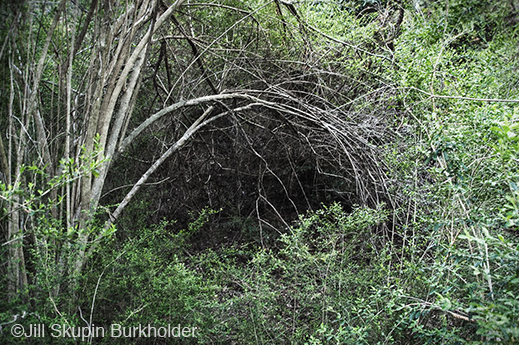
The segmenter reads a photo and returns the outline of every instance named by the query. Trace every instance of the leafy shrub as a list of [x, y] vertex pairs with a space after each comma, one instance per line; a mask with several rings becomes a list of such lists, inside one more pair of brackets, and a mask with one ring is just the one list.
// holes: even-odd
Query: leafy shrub
[[[170, 338], [171, 341], [190, 342], [196, 343], [200, 333], [214, 322], [204, 302], [213, 300], [217, 286], [206, 280], [185, 262], [184, 251], [188, 249], [187, 240], [201, 229], [215, 211], [203, 210], [187, 229], [172, 233], [170, 222], [163, 222], [150, 228], [143, 228], [140, 234], [126, 240], [122, 244], [114, 243], [112, 252], [97, 259], [107, 264], [100, 273], [98, 268], [92, 271], [90, 286], [96, 286], [95, 291], [89, 291], [90, 299], [95, 305], [94, 319], [97, 325], [119, 324], [123, 327], [128, 327], [151, 324], [155, 327], [164, 327], [180, 325], [184, 327], [197, 327], [196, 337], [183, 339]], [[107, 337], [103, 340], [111, 343], [115, 339]], [[136, 339], [140, 343], [145, 343], [146, 338]]]
[[233, 265], [217, 273], [226, 277], [227, 284], [220, 293], [226, 312], [221, 318], [228, 338], [241, 343], [371, 343], [390, 339], [391, 317], [385, 313], [387, 309], [386, 271], [382, 263], [386, 257], [378, 249], [374, 229], [387, 218], [387, 213], [381, 205], [377, 210], [359, 206], [350, 214], [346, 214], [337, 203], [300, 218], [300, 223], [281, 236], [281, 250], [260, 249], [246, 266]]

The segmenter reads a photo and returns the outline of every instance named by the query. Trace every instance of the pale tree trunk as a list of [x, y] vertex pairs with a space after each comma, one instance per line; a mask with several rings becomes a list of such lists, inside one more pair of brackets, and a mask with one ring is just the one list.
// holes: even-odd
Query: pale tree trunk
[[[32, 80], [32, 86], [29, 88], [29, 77], [25, 76], [24, 112], [22, 113], [20, 130], [18, 136], [18, 145], [16, 154], [17, 160], [14, 168], [10, 166], [8, 172], [9, 176], [14, 169], [14, 181], [11, 181], [14, 190], [20, 189], [22, 181], [22, 168], [26, 146], [26, 134], [28, 130], [31, 119], [34, 118], [38, 131], [39, 145], [47, 162], [46, 166], [51, 170], [50, 157], [48, 153], [45, 133], [42, 122], [36, 107], [37, 91], [39, 87], [47, 53], [53, 33], [57, 27], [61, 14], [65, 7], [66, 0], [62, 0], [59, 5], [47, 34], [48, 35], [43, 48], [38, 62], [33, 71]], [[27, 284], [27, 276], [25, 270], [25, 260], [23, 250], [23, 239], [24, 237], [22, 221], [24, 218], [22, 215], [22, 207], [19, 195], [14, 194], [11, 202], [9, 206], [9, 213], [11, 217], [8, 222], [9, 263], [8, 274], [8, 289], [11, 294], [11, 299], [17, 293], [24, 290]], [[11, 101], [9, 105], [10, 127], [10, 134], [15, 132], [12, 130], [14, 113], [13, 107], [14, 91], [14, 85], [11, 83]], [[10, 65], [11, 75], [11, 80], [14, 81], [14, 64], [12, 61]], [[13, 152], [11, 146], [10, 148], [10, 156]], [[48, 173], [53, 173], [49, 169]]]
[[[106, 28], [102, 26], [109, 18], [95, 24], [100, 36], [97, 44], [92, 50], [92, 61], [97, 61], [89, 67], [92, 74], [92, 87], [87, 98], [91, 100], [92, 106], [87, 115], [89, 119], [83, 145], [85, 152], [93, 153], [96, 149], [102, 154], [96, 159], [101, 163], [96, 177], [89, 171], [80, 181], [79, 205], [75, 205], [75, 220], [78, 231], [78, 245], [79, 249], [74, 265], [74, 277], [79, 275], [86, 259], [92, 252], [88, 247], [89, 242], [97, 243], [104, 235], [103, 231], [96, 233], [89, 232], [89, 225], [99, 204], [103, 187], [118, 143], [122, 141], [125, 134], [123, 129], [131, 116], [148, 52], [152, 42], [153, 35], [174, 11], [182, 4], [184, 0], [178, 0], [159, 16], [156, 15], [157, 0], [146, 0], [141, 2], [138, 8], [128, 5], [126, 11], [117, 18], [112, 26]], [[138, 40], [135, 48], [131, 51], [131, 46], [135, 41], [142, 29], [146, 30], [144, 35]], [[105, 15], [110, 12], [106, 9], [111, 5], [104, 1]], [[84, 164], [93, 164], [93, 162], [84, 162]]]
[[[69, 161], [78, 164], [81, 174], [58, 188], [50, 189], [47, 198], [55, 202], [60, 196], [64, 200], [66, 235], [72, 240], [56, 254], [59, 270], [57, 275], [69, 275], [75, 287], [85, 262], [93, 252], [96, 244], [104, 237], [111, 220], [104, 229], [92, 229], [92, 221], [99, 203], [111, 163], [118, 153], [124, 151], [136, 136], [160, 117], [182, 107], [233, 98], [240, 98], [255, 102], [256, 100], [245, 95], [215, 95], [178, 103], [159, 112], [127, 136], [126, 129], [132, 115], [150, 48], [159, 29], [185, 0], [178, 0], [159, 14], [157, 0], [149, 0], [121, 2], [112, 0], [93, 0], [81, 25], [76, 11], [78, 7], [65, 0], [61, 0], [56, 9], [38, 58], [30, 56], [25, 66], [16, 67], [13, 63], [10, 67], [12, 79], [22, 81], [24, 94], [18, 96], [23, 102], [19, 117], [11, 104], [9, 108], [9, 141], [7, 159], [6, 181], [15, 189], [27, 189], [21, 166], [33, 164], [34, 158], [27, 155], [29, 145], [34, 145], [40, 167], [45, 167], [47, 182], [64, 171]], [[24, 288], [27, 283], [24, 258], [22, 221], [31, 215], [25, 214], [24, 201], [16, 194], [10, 199], [8, 232], [9, 254], [9, 290], [13, 296]], [[58, 87], [64, 105], [55, 117], [64, 119], [58, 125], [63, 142], [58, 150], [54, 145], [55, 136], [48, 138], [50, 117], [44, 113], [38, 96], [42, 86], [42, 76], [44, 71], [52, 73], [60, 79]], [[222, 115], [206, 119], [214, 107], [208, 106], [206, 112], [189, 127], [179, 141], [169, 148], [148, 170], [135, 185], [116, 210], [113, 219], [117, 217], [139, 189], [159, 166], [201, 128]], [[53, 39], [65, 34], [66, 49], [48, 54]], [[79, 61], [83, 41], [90, 41], [89, 58]], [[85, 106], [79, 115], [73, 95], [84, 97]], [[90, 61], [86, 69], [79, 77], [74, 68], [83, 61]], [[47, 243], [45, 236], [34, 233], [34, 243]], [[49, 211], [53, 219], [59, 219], [58, 209], [53, 207]], [[11, 84], [11, 101], [15, 98], [16, 86]], [[55, 286], [52, 295], [60, 294], [60, 286]], [[21, 60], [12, 50], [12, 62]], [[34, 46], [36, 39], [30, 35], [27, 41]], [[61, 152], [62, 157], [53, 157], [53, 152]], [[80, 86], [74, 91], [74, 79]], [[73, 7], [65, 12], [67, 4]], [[85, 82], [78, 83], [79, 78]]]
[[[25, 261], [23, 249], [23, 239], [22, 228], [20, 225], [20, 195], [14, 194], [8, 205], [8, 214], [12, 216], [8, 219], [8, 232], [7, 236], [9, 248], [8, 253], [8, 293], [9, 299], [14, 299], [19, 293], [23, 291], [27, 282], [27, 275], [25, 269]], [[14, 98], [13, 71], [11, 68], [11, 79], [9, 111], [10, 118], [9, 123], [9, 153], [8, 151], [9, 160], [7, 174], [7, 181], [10, 186], [13, 182], [11, 173], [12, 169], [11, 165], [14, 148], [14, 144], [12, 140], [12, 135], [14, 134], [13, 107]], [[16, 170], [14, 175], [16, 178], [13, 189], [16, 189], [19, 184], [20, 175], [20, 171], [22, 163], [23, 148], [25, 141], [25, 135], [21, 129], [18, 141], [17, 160], [15, 167]]]

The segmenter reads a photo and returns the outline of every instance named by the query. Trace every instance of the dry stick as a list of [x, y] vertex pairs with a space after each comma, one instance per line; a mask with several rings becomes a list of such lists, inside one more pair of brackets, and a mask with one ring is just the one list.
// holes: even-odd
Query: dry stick
[[51, 42], [52, 34], [57, 26], [61, 14], [65, 7], [66, 1], [62, 1], [60, 4], [54, 17], [51, 26], [48, 31], [46, 40], [44, 44], [43, 50], [37, 66], [32, 88], [29, 85], [27, 80], [26, 85], [26, 90], [30, 96], [26, 115], [29, 117], [33, 116], [36, 124], [38, 139], [37, 143], [43, 154], [43, 158], [41, 158], [44, 163], [47, 174], [52, 176], [53, 170], [52, 163], [49, 151], [45, 128], [40, 112], [36, 110], [37, 106], [36, 98], [38, 94], [37, 90], [38, 90], [49, 46]]
[[[98, 278], [96, 286], [92, 300], [90, 312], [90, 316], [89, 320], [90, 322], [89, 326], [93, 325], [93, 315], [95, 303], [96, 298], [101, 279], [104, 274], [106, 269], [114, 262], [120, 258], [126, 251], [125, 249], [124, 251], [119, 254], [112, 262], [105, 267]], [[92, 338], [93, 337], [89, 337], [89, 342], [91, 342]]]
[[391, 61], [392, 63], [396, 63], [392, 59], [386, 56], [373, 53], [367, 50], [360, 48], [359, 45], [355, 45], [351, 43], [338, 39], [326, 34], [318, 29], [306, 23], [303, 24], [320, 35], [336, 43], [343, 44], [341, 45], [347, 46], [355, 50], [356, 51], [360, 51], [368, 55]]
[[412, 303], [405, 306], [413, 306], [413, 305], [425, 307], [430, 307], [434, 310], [437, 310], [445, 312], [456, 318], [461, 319], [465, 321], [472, 322], [476, 322], [476, 320], [474, 319], [470, 319], [469, 317], [459, 314], [459, 312], [455, 312], [448, 310], [443, 310], [441, 307], [437, 306], [430, 302], [423, 301], [423, 302]]
[[[100, 134], [100, 148], [104, 150], [106, 143], [110, 122], [114, 114], [114, 112], [119, 96], [127, 82], [127, 78], [132, 70], [139, 75], [140, 71], [135, 70], [142, 67], [136, 67], [137, 60], [142, 58], [142, 52], [148, 48], [151, 37], [172, 12], [183, 2], [183, 0], [179, 0], [160, 16], [155, 23], [153, 23], [139, 42], [133, 52], [129, 56], [119, 77], [112, 81], [118, 80], [113, 87], [113, 91], [103, 104], [102, 113], [103, 117], [99, 117], [98, 130]], [[95, 183], [94, 190], [102, 188], [103, 181], [97, 179]], [[135, 34], [135, 29], [141, 24], [139, 21], [133, 25], [130, 31], [132, 35]], [[145, 21], [148, 17], [146, 15], [150, 11], [145, 11], [139, 19]], [[118, 63], [122, 63], [124, 59], [117, 59]], [[103, 172], [107, 169], [105, 165]], [[144, 7], [140, 9], [144, 12]]]
[[[106, 150], [115, 150], [115, 146], [118, 140], [116, 136], [120, 130], [122, 120], [120, 118], [128, 110], [129, 98], [128, 94], [133, 91], [136, 80], [141, 69], [148, 44], [154, 28], [153, 21], [149, 28], [135, 49], [131, 54], [125, 54], [126, 64], [118, 77], [112, 77], [108, 89], [112, 89], [103, 101], [99, 112], [92, 118], [90, 118], [87, 133], [85, 148], [86, 152], [92, 152], [94, 144], [94, 133], [99, 133], [99, 140], [98, 144], [101, 151]], [[80, 204], [80, 208], [86, 211], [91, 211], [97, 207], [109, 165], [108, 161], [100, 167], [99, 177], [92, 180], [91, 174], [87, 175], [82, 182], [82, 192]], [[84, 232], [80, 232], [78, 238], [78, 242], [81, 246], [74, 268], [78, 273], [81, 270], [86, 256], [93, 251], [94, 245], [87, 252], [86, 249], [90, 234]], [[105, 32], [105, 40], [110, 42], [113, 38], [111, 32]], [[115, 110], [117, 101], [121, 93], [123, 93], [120, 102], [120, 107], [117, 114]], [[86, 222], [87, 213], [80, 213], [80, 223]], [[115, 122], [113, 131], [109, 132], [110, 123], [115, 116]], [[134, 28], [138, 24], [134, 24], [129, 33], [135, 34]], [[122, 64], [124, 60], [121, 57], [115, 65]], [[123, 90], [124, 85], [129, 86], [125, 94]], [[102, 156], [96, 162], [101, 163]], [[102, 43], [100, 53], [104, 49]], [[143, 8], [148, 8], [148, 2]], [[103, 78], [108, 78], [106, 73]]]
[[[232, 10], [241, 13], [248, 15], [250, 15], [250, 12], [242, 9], [230, 6], [217, 3], [188, 3], [183, 6], [188, 7], [204, 7], [202, 8], [211, 7], [215, 7]], [[253, 18], [255, 21], [254, 17]]]
[[228, 99], [235, 99], [235, 98], [248, 100], [260, 103], [266, 106], [274, 107], [278, 106], [275, 103], [262, 100], [253, 96], [241, 93], [233, 93], [229, 94], [222, 94], [206, 96], [201, 97], [185, 101], [183, 100], [169, 106], [152, 115], [148, 119], [143, 122], [128, 135], [121, 144], [118, 150], [122, 154], [128, 145], [145, 129], [157, 120], [173, 111], [174, 111], [186, 106], [192, 106], [204, 103], [204, 102], [217, 101]]
[[[173, 145], [146, 171], [119, 205], [111, 216], [111, 218], [106, 222], [105, 229], [109, 228], [125, 207], [130, 201], [143, 184], [149, 177], [169, 156], [183, 146], [188, 139], [194, 134], [198, 131], [202, 122], [207, 115], [212, 111], [214, 107], [210, 106], [186, 131], [182, 137]], [[215, 120], [218, 117], [214, 117], [209, 120]]]
[[[184, 70], [175, 83], [166, 98], [163, 104], [169, 100], [173, 91], [179, 82], [184, 76], [187, 72], [197, 61], [201, 57], [209, 50], [209, 48], [236, 26], [243, 21], [248, 18], [253, 16], [253, 14], [259, 11], [270, 4], [273, 1], [269, 1], [264, 5], [249, 14], [249, 15], [245, 16], [232, 25], [220, 35], [215, 39], [200, 53], [198, 57], [193, 60]], [[179, 1], [185, 1], [183, 0], [176, 0]]]
[[[207, 71], [204, 65], [203, 59], [198, 49], [193, 40], [191, 40], [187, 33], [175, 17], [172, 14], [171, 18], [172, 22], [176, 25], [180, 32], [181, 32], [191, 48], [194, 55], [200, 70], [207, 83], [215, 95], [220, 92], [214, 85], [207, 73]], [[167, 65], [167, 55], [166, 57], [166, 67]], [[169, 84], [168, 82], [168, 86], [171, 87]], [[168, 79], [169, 82], [169, 76]]]
[[[116, 83], [111, 85], [113, 88], [109, 97], [104, 100], [100, 116], [98, 121], [97, 128], [100, 137], [99, 146], [101, 150], [105, 149], [107, 139], [111, 121], [114, 115], [116, 107], [120, 95], [123, 91], [124, 86], [128, 83], [128, 78], [131, 72], [139, 73], [138, 69], [142, 68], [138, 62], [142, 57], [141, 53], [147, 49], [149, 45], [149, 40], [154, 30], [153, 23], [152, 24], [137, 45], [133, 52], [129, 53], [129, 57], [126, 61], [124, 66], [118, 77], [111, 80]], [[119, 58], [117, 63], [122, 64], [126, 56], [123, 58]], [[92, 189], [101, 188], [96, 186]], [[120, 109], [119, 114], [123, 111]], [[104, 171], [107, 168], [103, 168]]]
[[35, 106], [36, 102], [36, 98], [38, 94], [39, 85], [43, 71], [44, 65], [47, 55], [48, 49], [50, 45], [52, 38], [54, 32], [59, 22], [59, 20], [64, 9], [67, 1], [66, 0], [62, 0], [58, 7], [49, 30], [47, 32], [47, 37], [43, 47], [39, 62], [38, 63], [33, 83], [32, 92], [29, 99], [28, 106], [28, 115], [30, 116]]
[[12, 21], [8, 32], [5, 38], [4, 42], [0, 51], [0, 59], [2, 58], [4, 51], [7, 46], [12, 31], [15, 31], [17, 27], [22, 14], [21, 12], [14, 17]]
[[[103, 198], [107, 195], [118, 190], [125, 188], [134, 186], [133, 182], [132, 184], [127, 184], [120, 186], [116, 187], [105, 193], [100, 197]], [[151, 182], [143, 183], [143, 185], [148, 185], [146, 186], [162, 184], [163, 183], [170, 179], [170, 177], [168, 177], [156, 182]]]
[[[301, 191], [302, 191], [303, 195], [308, 207], [308, 209], [311, 209], [311, 206], [308, 198], [305, 191], [302, 183], [296, 171], [296, 168], [294, 164], [293, 159], [292, 160], [288, 151], [287, 153], [287, 157], [292, 171], [295, 176], [295, 180], [296, 179]], [[286, 149], [285, 147], [285, 151], [287, 151]]]
[[[75, 42], [76, 26], [74, 24], [70, 42], [70, 52], [68, 64], [68, 69], [66, 79], [66, 103], [66, 133], [65, 148], [65, 164], [68, 164], [71, 150], [71, 112], [72, 84], [73, 61], [77, 48]], [[71, 206], [72, 204], [70, 184], [68, 182], [65, 187], [66, 192], [66, 219], [67, 229], [70, 229], [72, 225], [72, 221], [71, 217], [72, 211]], [[82, 40], [85, 34], [82, 31], [79, 38]], [[92, 5], [89, 14], [90, 16], [93, 12]], [[88, 26], [86, 23], [84, 29]], [[98, 1], [93, 1], [94, 3]]]
[[[49, 298], [52, 303], [55, 310], [58, 315], [64, 320], [66, 324], [70, 327], [70, 325], [66, 318], [63, 315], [58, 309], [55, 302], [50, 293], [49, 294]], [[75, 341], [75, 338], [73, 334], [72, 334], [73, 337]]]
[[[363, 146], [369, 149], [369, 143], [361, 137], [352, 137], [347, 135], [342, 129], [343, 127], [349, 125], [344, 121], [337, 121], [337, 118], [333, 117], [329, 118], [326, 113], [321, 109], [313, 107], [305, 107], [307, 110], [306, 114], [310, 114], [311, 115], [302, 116], [298, 113], [294, 114], [300, 118], [305, 118], [310, 119], [322, 128], [326, 129], [335, 139], [340, 145], [349, 160], [355, 174], [357, 175], [358, 171], [358, 168], [354, 158], [350, 154], [350, 150], [348, 150], [347, 146], [355, 153], [359, 148], [357, 145], [353, 146], [354, 141]], [[357, 187], [359, 194], [363, 194], [365, 187], [361, 180], [357, 179]], [[278, 96], [280, 92], [286, 98], [298, 103], [300, 102], [289, 95], [282, 93], [282, 90], [278, 90]], [[367, 171], [372, 181], [377, 181], [372, 175], [370, 171]], [[324, 118], [317, 115], [323, 112]]]
[[[188, 139], [200, 129], [210, 123], [233, 112], [237, 112], [249, 109], [256, 106], [264, 106], [264, 103], [253, 103], [216, 115], [204, 121], [204, 119], [214, 108], [214, 106], [209, 107], [186, 131], [183, 136], [150, 167], [141, 178], [133, 187], [131, 191], [127, 194], [121, 203], [114, 212], [114, 213], [110, 215], [111, 218], [104, 227], [107, 228], [115, 221], [124, 208], [130, 201], [141, 186], [147, 184], [155, 184], [153, 183], [146, 183], [147, 180], [156, 169], [173, 153], [182, 147]], [[99, 238], [93, 242], [96, 242]]]
[[[9, 186], [11, 182], [11, 147], [12, 139], [11, 135], [12, 125], [12, 110], [14, 99], [14, 89], [12, 71], [10, 66], [14, 66], [10, 58], [9, 61], [11, 78], [10, 99], [8, 107], [9, 117], [9, 127], [7, 132], [8, 136], [8, 155], [6, 153], [2, 138], [0, 135], [0, 171], [3, 170], [4, 172], [4, 181], [0, 181]], [[13, 38], [16, 34], [18, 24], [21, 17], [21, 12], [13, 20], [10, 28], [0, 52], [0, 60], [3, 55], [4, 50], [6, 47], [12, 32], [13, 32]]]
[[[52, 38], [52, 34], [57, 26], [62, 13], [65, 8], [66, 0], [62, 0], [59, 5], [47, 34], [40, 58], [37, 65], [34, 75], [32, 91], [27, 97], [23, 97], [24, 100], [29, 99], [24, 112], [26, 124], [25, 127], [29, 128], [29, 120], [33, 112], [36, 108], [36, 98], [38, 94], [37, 90], [39, 86], [48, 50]], [[14, 280], [16, 285], [10, 282], [8, 288], [11, 297], [11, 290], [27, 284], [27, 278], [25, 270], [25, 260], [22, 246], [15, 245], [9, 248], [9, 266], [17, 272], [9, 273], [10, 279], [15, 275]], [[25, 141], [23, 118], [21, 122], [20, 137], [18, 142], [17, 157], [17, 164], [15, 170], [15, 174], [14, 189], [18, 188], [22, 175], [21, 169], [23, 156], [23, 149]], [[19, 220], [20, 222], [19, 214], [17, 211], [13, 213], [12, 219], [8, 223], [8, 241], [12, 238], [14, 234], [20, 231]], [[12, 97], [14, 93], [13, 78], [11, 79], [11, 95], [9, 111], [10, 113], [10, 125], [12, 125], [11, 121], [13, 117], [12, 110]], [[13, 195], [13, 205], [15, 208], [19, 201], [19, 195]], [[12, 73], [14, 64], [11, 60], [11, 66], [10, 71], [12, 77]], [[24, 83], [28, 85], [28, 78]], [[13, 210], [10, 205], [9, 211]], [[27, 69], [29, 68], [29, 64], [27, 64]]]
[[[257, 152], [250, 141], [250, 138], [246, 135], [244, 130], [242, 126], [239, 126], [246, 139], [247, 144], [249, 145], [250, 149], [260, 160], [264, 162], [265, 166], [265, 170], [269, 172], [270, 174], [276, 178], [281, 185], [288, 199], [294, 208], [294, 210], [298, 213], [299, 213], [297, 207], [292, 199], [289, 195], [288, 191], [282, 181], [269, 167], [267, 162], [262, 155]], [[275, 211], [277, 215], [280, 216], [276, 209]], [[282, 218], [280, 219], [286, 224]], [[273, 208], [275, 207], [269, 203]]]
[[477, 98], [461, 96], [438, 95], [436, 95], [428, 92], [415, 87], [410, 87], [407, 89], [412, 89], [418, 91], [427, 95], [433, 98], [452, 99], [467, 100], [472, 101], [493, 102], [498, 102], [519, 103], [519, 99], [506, 99], [484, 98]]
[[90, 5], [90, 7], [85, 20], [82, 28], [79, 34], [75, 39], [77, 43], [74, 48], [74, 50], [73, 57], [77, 54], [85, 36], [89, 27], [89, 25], [92, 19], [95, 12], [95, 10], [97, 6], [98, 0], [93, 0]]

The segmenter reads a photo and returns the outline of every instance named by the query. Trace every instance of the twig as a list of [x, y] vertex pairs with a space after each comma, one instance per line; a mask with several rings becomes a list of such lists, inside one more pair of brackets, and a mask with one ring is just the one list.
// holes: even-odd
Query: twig
[[473, 101], [494, 102], [500, 102], [519, 103], [519, 99], [507, 99], [485, 98], [477, 98], [461, 96], [439, 95], [433, 94], [415, 87], [409, 87], [409, 89], [412, 89], [418, 91], [427, 95], [430, 97], [434, 98], [449, 99], [453, 99], [466, 100]]

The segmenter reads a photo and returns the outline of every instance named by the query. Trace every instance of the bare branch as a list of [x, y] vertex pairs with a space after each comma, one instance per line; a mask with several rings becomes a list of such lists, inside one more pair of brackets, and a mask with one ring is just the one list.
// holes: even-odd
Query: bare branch
[[116, 209], [112, 215], [111, 219], [106, 223], [105, 228], [109, 228], [114, 220], [115, 220], [140, 188], [147, 180], [151, 175], [169, 156], [183, 146], [188, 139], [200, 128], [200, 124], [204, 119], [213, 109], [213, 107], [209, 107], [186, 131], [183, 136], [162, 155], [142, 176], [139, 180], [133, 187]]
[[231, 93], [229, 94], [222, 94], [205, 96], [185, 101], [183, 100], [169, 106], [152, 115], [148, 119], [143, 122], [129, 134], [127, 138], [123, 141], [118, 150], [120, 153], [124, 152], [127, 147], [139, 134], [153, 123], [162, 117], [174, 111], [184, 107], [197, 105], [209, 102], [218, 101], [229, 99], [243, 99], [267, 105], [274, 106], [277, 104], [270, 102], [261, 100], [258, 98], [246, 94], [236, 93]]
[[515, 99], [506, 99], [484, 98], [477, 98], [460, 96], [440, 95], [433, 94], [415, 87], [411, 87], [408, 89], [412, 89], [420, 92], [427, 95], [432, 98], [451, 99], [467, 100], [472, 101], [493, 102], [502, 102], [515, 103], [519, 103], [519, 100]]

